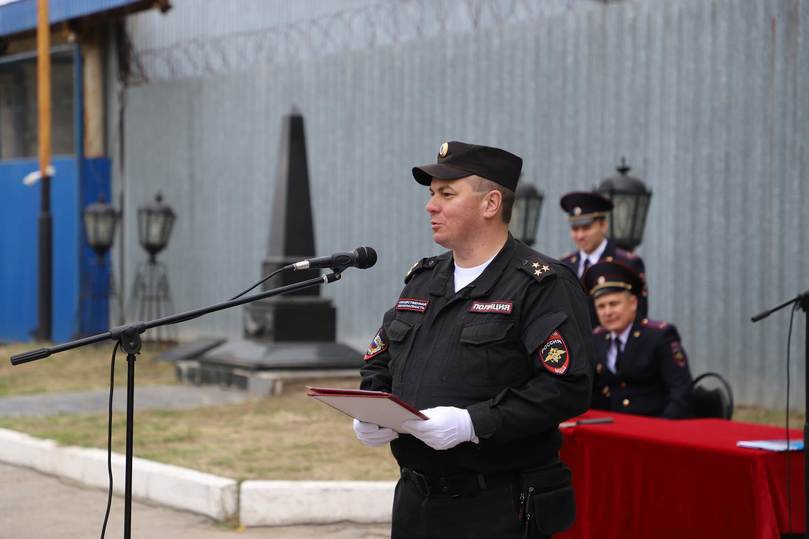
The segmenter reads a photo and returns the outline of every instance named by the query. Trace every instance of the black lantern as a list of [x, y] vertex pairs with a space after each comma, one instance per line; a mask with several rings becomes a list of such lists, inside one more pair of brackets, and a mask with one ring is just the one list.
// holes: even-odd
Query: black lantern
[[138, 208], [138, 223], [139, 241], [142, 246], [150, 255], [150, 262], [154, 262], [157, 254], [167, 246], [175, 219], [175, 213], [171, 207], [163, 203], [162, 194], [158, 192], [153, 203]]
[[614, 206], [609, 221], [609, 235], [618, 246], [627, 250], [632, 251], [642, 243], [646, 220], [652, 192], [648, 190], [644, 182], [638, 178], [627, 175], [632, 168], [626, 164], [626, 159], [622, 158], [620, 166], [616, 167], [617, 175], [604, 179], [598, 187], [597, 191], [612, 200]]
[[533, 185], [525, 183], [518, 186], [515, 192], [515, 198], [509, 228], [513, 236], [530, 246], [535, 243], [544, 196], [542, 192], [537, 190]]
[[83, 213], [83, 217], [87, 242], [100, 259], [110, 250], [113, 241], [118, 219], [118, 214], [112, 206], [106, 203], [103, 194], [99, 194], [97, 202], [91, 204], [86, 207]]

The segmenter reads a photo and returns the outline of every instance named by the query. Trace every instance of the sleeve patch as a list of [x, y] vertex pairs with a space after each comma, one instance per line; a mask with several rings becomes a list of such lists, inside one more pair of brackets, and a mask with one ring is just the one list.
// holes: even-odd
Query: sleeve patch
[[671, 348], [672, 356], [676, 365], [679, 367], [684, 367], [687, 361], [686, 356], [682, 348], [680, 341], [672, 341], [670, 344]]
[[387, 343], [385, 343], [382, 337], [382, 328], [380, 328], [375, 336], [372, 340], [363, 358], [366, 362], [369, 360], [385, 351], [388, 347]]
[[557, 375], [562, 375], [566, 373], [568, 369], [570, 361], [568, 346], [559, 331], [554, 331], [542, 345], [539, 349], [539, 360], [543, 366], [550, 372]]

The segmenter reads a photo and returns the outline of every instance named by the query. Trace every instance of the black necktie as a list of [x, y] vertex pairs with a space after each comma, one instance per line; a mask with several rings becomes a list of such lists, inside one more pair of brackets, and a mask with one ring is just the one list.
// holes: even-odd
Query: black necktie
[[615, 359], [615, 371], [616, 373], [620, 371], [621, 361], [623, 357], [623, 352], [621, 343], [620, 338], [616, 337], [612, 340], [615, 347], [616, 352]]
[[591, 265], [590, 262], [589, 258], [585, 257], [584, 260], [582, 275], [584, 275], [590, 266]]

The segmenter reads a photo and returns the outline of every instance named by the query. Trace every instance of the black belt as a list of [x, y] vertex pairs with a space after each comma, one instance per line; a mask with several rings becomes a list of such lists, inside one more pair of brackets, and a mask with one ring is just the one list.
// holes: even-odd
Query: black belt
[[426, 497], [450, 497], [454, 498], [474, 495], [484, 490], [514, 485], [518, 482], [518, 474], [514, 472], [506, 472], [495, 474], [469, 474], [446, 476], [436, 476], [423, 474], [414, 470], [402, 467], [401, 472], [401, 477], [415, 485], [421, 494]]

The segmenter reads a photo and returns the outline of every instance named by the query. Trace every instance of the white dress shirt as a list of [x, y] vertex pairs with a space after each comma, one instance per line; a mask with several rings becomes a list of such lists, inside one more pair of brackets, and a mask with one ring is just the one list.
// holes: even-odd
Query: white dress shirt
[[578, 276], [581, 277], [584, 272], [584, 268], [585, 260], [589, 260], [590, 264], [590, 267], [598, 262], [601, 256], [605, 250], [607, 245], [607, 239], [605, 238], [594, 251], [588, 254], [580, 250], [579, 255]]

